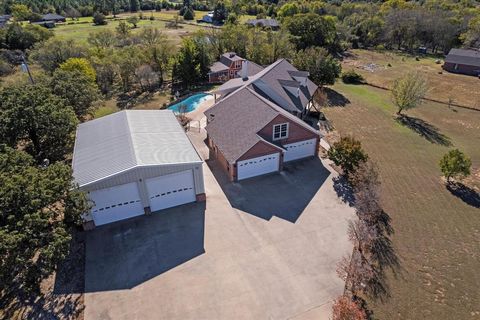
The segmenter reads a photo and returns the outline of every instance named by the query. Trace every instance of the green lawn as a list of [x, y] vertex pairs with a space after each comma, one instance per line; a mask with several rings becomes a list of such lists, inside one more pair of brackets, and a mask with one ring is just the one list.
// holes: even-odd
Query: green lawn
[[[351, 134], [360, 140], [371, 158], [378, 164], [382, 182], [382, 200], [385, 211], [390, 215], [395, 232], [392, 238], [395, 250], [401, 261], [401, 268], [396, 275], [389, 273], [388, 278], [390, 297], [386, 302], [369, 300], [369, 307], [373, 309], [375, 319], [480, 319], [480, 209], [470, 205], [448, 191], [442, 181], [438, 165], [440, 159], [450, 148], [459, 148], [471, 157], [476, 178], [468, 180], [470, 186], [480, 192], [480, 112], [458, 108], [452, 109], [440, 104], [428, 103], [408, 112], [408, 115], [424, 121], [423, 125], [427, 126], [426, 137], [432, 139], [443, 137], [444, 144], [430, 142], [412, 130], [397, 123], [393, 115], [395, 110], [386, 91], [364, 86], [347, 85], [339, 83], [332, 88], [345, 96], [350, 102], [343, 106], [325, 108], [325, 115], [332, 120], [335, 127], [342, 135]], [[451, 146], [443, 145], [450, 140]]]
[[[96, 26], [91, 23], [73, 24], [59, 25], [51, 31], [55, 33], [55, 36], [61, 39], [72, 39], [85, 44], [90, 34], [103, 30], [110, 30], [115, 31], [115, 29], [121, 20], [116, 20], [114, 21], [109, 21], [107, 25], [101, 26]], [[182, 24], [180, 29], [167, 29], [165, 26], [166, 22], [159, 20], [142, 20], [138, 23], [138, 27], [132, 30], [133, 33], [137, 33], [144, 28], [157, 28], [162, 30], [166, 34], [168, 38], [177, 43], [179, 43], [181, 38], [200, 29], [201, 28], [191, 25]]]

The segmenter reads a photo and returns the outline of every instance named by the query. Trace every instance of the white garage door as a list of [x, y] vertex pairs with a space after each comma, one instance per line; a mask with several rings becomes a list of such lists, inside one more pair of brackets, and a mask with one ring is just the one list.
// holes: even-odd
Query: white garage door
[[96, 204], [91, 210], [94, 221], [97, 226], [125, 219], [144, 214], [143, 206], [140, 199], [136, 182], [90, 192], [89, 195], [90, 199]]
[[191, 202], [196, 200], [193, 175], [192, 170], [182, 171], [182, 172], [149, 179], [146, 180], [146, 183], [149, 196], [150, 206], [152, 212], [167, 208], [172, 207]]
[[306, 140], [295, 143], [284, 145], [284, 147], [286, 150], [284, 154], [284, 162], [290, 161], [307, 157], [313, 156], [315, 153], [316, 143], [316, 139], [309, 139], [311, 140]]
[[238, 180], [240, 180], [252, 177], [269, 173], [274, 172], [279, 170], [279, 153], [273, 154], [241, 161], [237, 161], [237, 172]]

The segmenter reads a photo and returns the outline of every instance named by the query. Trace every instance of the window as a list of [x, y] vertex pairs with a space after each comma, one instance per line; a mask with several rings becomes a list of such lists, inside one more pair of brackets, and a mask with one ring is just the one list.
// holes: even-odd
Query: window
[[282, 123], [284, 124], [280, 124], [274, 125], [273, 130], [273, 140], [277, 140], [287, 138], [288, 136], [288, 123]]

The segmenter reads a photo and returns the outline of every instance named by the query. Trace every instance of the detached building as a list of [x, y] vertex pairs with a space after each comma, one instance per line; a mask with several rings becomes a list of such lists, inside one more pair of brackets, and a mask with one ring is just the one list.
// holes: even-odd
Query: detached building
[[94, 204], [91, 210], [84, 215], [86, 229], [188, 203], [205, 200], [205, 195], [202, 166], [203, 162], [178, 122], [173, 112], [169, 110], [131, 110], [120, 112], [80, 124], [77, 129], [73, 160], [73, 175], [81, 190], [88, 192], [88, 196]]
[[[221, 56], [219, 61], [215, 62], [210, 68], [210, 70], [208, 74], [210, 83], [223, 83], [231, 79], [238, 78], [240, 75], [240, 71], [242, 67], [243, 62], [247, 61], [247, 60], [239, 56], [234, 52], [227, 52]], [[249, 62], [249, 70], [248, 76], [253, 76], [264, 68], [250, 61]]]
[[273, 30], [277, 30], [281, 27], [276, 19], [250, 19], [245, 23], [248, 25], [254, 27], [268, 28]]
[[450, 72], [463, 74], [467, 75], [480, 76], [480, 51], [476, 50], [464, 49], [451, 49], [445, 60], [443, 67], [443, 69]]

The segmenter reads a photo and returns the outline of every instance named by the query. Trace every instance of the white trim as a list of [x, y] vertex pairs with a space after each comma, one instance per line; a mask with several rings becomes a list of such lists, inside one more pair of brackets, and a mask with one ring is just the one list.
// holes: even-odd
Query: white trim
[[[273, 125], [272, 134], [272, 140], [277, 141], [275, 140], [280, 140], [288, 138], [289, 132], [289, 124], [287, 121], [286, 123], [282, 123]], [[280, 127], [280, 131], [279, 132], [280, 136], [277, 138], [275, 138], [275, 129], [276, 127]], [[286, 125], [286, 129], [285, 136], [282, 136], [282, 126], [283, 126]]]

